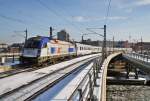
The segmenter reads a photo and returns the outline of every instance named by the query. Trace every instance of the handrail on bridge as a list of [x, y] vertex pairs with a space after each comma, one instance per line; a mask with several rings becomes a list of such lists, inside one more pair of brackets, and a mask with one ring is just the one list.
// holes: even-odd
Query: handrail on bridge
[[81, 101], [86, 101], [88, 100], [93, 101], [95, 99], [93, 95], [94, 88], [97, 84], [96, 85], [96, 80], [98, 77], [98, 69], [99, 71], [98, 67], [100, 66], [100, 59], [98, 58], [94, 60], [92, 65], [91, 66], [89, 70], [86, 71], [88, 71], [86, 75], [85, 75], [80, 83], [73, 93], [69, 98], [68, 101], [76, 100], [75, 99], [78, 95], [78, 100]]
[[134, 58], [138, 60], [140, 60], [144, 62], [150, 63], [150, 56], [148, 55], [136, 53], [131, 52], [133, 53], [131, 53], [125, 54], [129, 57]]

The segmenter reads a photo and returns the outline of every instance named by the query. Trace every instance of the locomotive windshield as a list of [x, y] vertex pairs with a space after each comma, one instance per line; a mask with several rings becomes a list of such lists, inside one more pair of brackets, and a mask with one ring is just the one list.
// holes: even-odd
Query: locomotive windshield
[[25, 44], [24, 48], [39, 48], [40, 42], [41, 41], [35, 40], [27, 40]]

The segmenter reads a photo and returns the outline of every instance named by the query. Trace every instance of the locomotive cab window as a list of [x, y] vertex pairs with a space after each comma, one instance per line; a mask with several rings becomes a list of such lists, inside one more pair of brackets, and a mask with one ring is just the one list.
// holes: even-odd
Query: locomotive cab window
[[27, 40], [27, 41], [24, 46], [24, 48], [38, 48], [40, 43], [39, 41], [31, 40]]

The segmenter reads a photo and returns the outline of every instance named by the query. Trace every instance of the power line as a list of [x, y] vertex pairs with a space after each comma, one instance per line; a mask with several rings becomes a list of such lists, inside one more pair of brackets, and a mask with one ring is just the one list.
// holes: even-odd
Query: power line
[[[25, 25], [27, 25], [24, 23], [27, 23], [23, 20], [11, 17], [4, 15], [0, 14], [0, 17], [4, 19], [8, 20], [19, 23]], [[37, 27], [40, 28], [42, 30], [44, 30], [41, 26]], [[31, 26], [33, 26], [32, 24]], [[36, 25], [37, 25], [37, 24], [36, 23]]]
[[58, 13], [53, 9], [48, 6], [40, 0], [35, 0], [37, 1], [44, 7], [54, 14], [59, 18], [60, 18], [64, 20], [78, 31], [81, 33], [83, 33], [81, 29], [80, 29], [74, 24], [65, 18], [65, 17]]
[[[57, 6], [57, 8], [59, 7], [60, 9], [59, 10], [61, 10], [66, 13], [65, 14], [69, 15], [70, 17], [72, 17], [72, 18], [75, 16], [72, 16], [72, 14], [70, 14], [70, 12], [64, 8], [63, 6]], [[55, 1], [55, 0], [54, 0]], [[62, 9], [63, 9], [63, 10]]]
[[104, 22], [106, 26], [107, 22], [109, 16], [111, 5], [111, 0], [109, 0], [106, 12], [105, 18], [105, 22]]
[[7, 20], [14, 21], [19, 23], [24, 24], [24, 21], [23, 21], [19, 19], [14, 18], [3, 15], [0, 14], [0, 17]]
[[[42, 28], [42, 29], [48, 29], [48, 26], [46, 26], [45, 24], [41, 24], [41, 22], [39, 23], [40, 20], [39, 19], [35, 21], [35, 19], [34, 20], [32, 19], [33, 18], [33, 16], [31, 16], [31, 14], [29, 13], [28, 14], [25, 14], [25, 13], [23, 14], [22, 12], [21, 14], [23, 17], [28, 17], [28, 18], [31, 18], [27, 21], [33, 24], [32, 25], [38, 25], [40, 28]], [[20, 11], [23, 12], [23, 11]], [[31, 22], [31, 21], [33, 21]], [[33, 13], [32, 14], [33, 14]], [[35, 21], [35, 22], [34, 21]], [[46, 28], [47, 27], [47, 28]]]

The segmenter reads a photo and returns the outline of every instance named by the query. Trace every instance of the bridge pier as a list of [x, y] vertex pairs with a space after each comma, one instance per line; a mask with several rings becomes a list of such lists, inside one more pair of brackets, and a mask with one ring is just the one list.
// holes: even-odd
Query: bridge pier
[[131, 66], [130, 64], [127, 64], [126, 69], [126, 79], [129, 79], [129, 75]]
[[135, 79], [138, 79], [138, 72], [136, 67], [135, 70]]
[[137, 68], [135, 68], [132, 64], [128, 63], [126, 67], [126, 79], [129, 79], [129, 73], [133, 71], [135, 74], [135, 79], [138, 79], [138, 72]]

